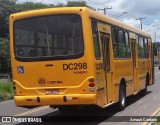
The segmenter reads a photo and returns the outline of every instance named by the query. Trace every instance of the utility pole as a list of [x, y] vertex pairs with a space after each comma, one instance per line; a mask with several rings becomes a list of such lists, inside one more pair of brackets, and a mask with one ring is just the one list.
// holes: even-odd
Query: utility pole
[[106, 10], [111, 9], [112, 9], [112, 5], [111, 7], [107, 7], [102, 9], [98, 8], [98, 12], [99, 10], [103, 10], [105, 15], [106, 15]]
[[147, 18], [145, 17], [139, 17], [141, 18], [136, 18], [136, 20], [140, 20], [141, 26], [141, 31], [143, 29], [142, 24], [142, 20]]

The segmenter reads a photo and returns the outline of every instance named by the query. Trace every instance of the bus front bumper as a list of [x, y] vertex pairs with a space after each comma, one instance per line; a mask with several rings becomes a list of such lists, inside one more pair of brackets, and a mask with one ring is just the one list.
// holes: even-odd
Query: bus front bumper
[[31, 106], [48, 105], [85, 105], [96, 104], [96, 94], [72, 94], [70, 95], [47, 95], [31, 96], [14, 96], [14, 99], [16, 106]]

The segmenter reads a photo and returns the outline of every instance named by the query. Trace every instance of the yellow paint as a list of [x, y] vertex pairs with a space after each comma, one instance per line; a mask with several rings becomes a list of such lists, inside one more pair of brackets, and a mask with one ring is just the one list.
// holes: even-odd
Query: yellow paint
[[[100, 14], [90, 9], [79, 7], [70, 8], [59, 8], [45, 9], [23, 12], [11, 15], [10, 18], [10, 47], [13, 81], [15, 84], [16, 89], [16, 93], [14, 97], [15, 104], [18, 106], [41, 105], [84, 105], [84, 104], [88, 105], [92, 104], [97, 105], [103, 108], [106, 105], [112, 102], [119, 102], [119, 85], [124, 78], [126, 82], [126, 95], [128, 96], [134, 93], [134, 91], [140, 90], [144, 89], [144, 80], [139, 80], [138, 78], [143, 75], [146, 75], [147, 72], [152, 73], [152, 69], [151, 54], [149, 59], [138, 59], [137, 47], [135, 48], [136, 62], [136, 66], [133, 68], [132, 58], [122, 59], [114, 59], [113, 46], [112, 40], [113, 40], [111, 31], [112, 25], [116, 26], [129, 31], [129, 41], [134, 40], [136, 43], [136, 34], [139, 34], [148, 38], [150, 38], [149, 34], [129, 26], [116, 20], [106, 16]], [[56, 60], [29, 62], [23, 62], [15, 60], [14, 49], [14, 22], [22, 19], [40, 16], [53, 15], [56, 14], [77, 14], [81, 16], [82, 22], [83, 35], [84, 47], [84, 56], [74, 59], [60, 60]], [[91, 21], [93, 17], [97, 22], [97, 30], [99, 39], [100, 49], [101, 56], [100, 59], [95, 59], [94, 47], [92, 34]], [[63, 71], [63, 64], [70, 64], [75, 65], [80, 63], [87, 64], [87, 69], [83, 70], [76, 70], [79, 72], [86, 72], [83, 74], [76, 74], [74, 70]], [[99, 64], [104, 66], [104, 60], [109, 60], [108, 64], [110, 65], [109, 70], [106, 67], [106, 71], [104, 71], [104, 67], [98, 70], [96, 69]], [[90, 93], [89, 88], [89, 79], [94, 79], [95, 86], [93, 87], [95, 91]], [[17, 72], [17, 66], [24, 66], [24, 74], [18, 74]], [[108, 41], [105, 45], [105, 48], [102, 44], [101, 36], [104, 36]], [[39, 79], [45, 79], [46, 84], [42, 86], [38, 83]], [[64, 101], [64, 97], [75, 97], [78, 99], [72, 100]], [[51, 81], [62, 81], [62, 84], [47, 84]], [[47, 94], [46, 91], [53, 91], [54, 89], [58, 90], [58, 93]], [[52, 64], [54, 67], [46, 67], [47, 64]], [[40, 97], [41, 102], [37, 102], [37, 97]], [[102, 53], [102, 48], [107, 52], [108, 53]], [[35, 101], [27, 101], [27, 99], [32, 99]], [[150, 85], [152, 82], [152, 76], [151, 74]], [[151, 39], [149, 43], [151, 50]], [[133, 69], [135, 70], [134, 75], [133, 73]], [[100, 88], [102, 90], [96, 90]]]

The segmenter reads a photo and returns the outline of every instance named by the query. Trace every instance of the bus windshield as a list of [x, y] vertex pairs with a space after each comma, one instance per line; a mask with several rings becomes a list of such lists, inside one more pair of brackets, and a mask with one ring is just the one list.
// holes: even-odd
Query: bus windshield
[[53, 58], [57, 59], [77, 58], [79, 54], [80, 55], [82, 56], [84, 52], [84, 45], [83, 38], [81, 17], [79, 15], [73, 14], [70, 14], [66, 15], [58, 15], [44, 16], [28, 18], [20, 20], [15, 21], [14, 24], [14, 49], [15, 57], [18, 59], [31, 61], [34, 60], [43, 60]]

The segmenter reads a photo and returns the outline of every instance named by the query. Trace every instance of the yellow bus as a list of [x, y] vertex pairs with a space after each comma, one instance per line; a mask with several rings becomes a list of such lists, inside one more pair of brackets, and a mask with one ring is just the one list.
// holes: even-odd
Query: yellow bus
[[91, 9], [83, 7], [69, 7], [67, 8], [56, 8], [36, 10], [18, 13], [10, 15], [10, 47], [13, 82], [15, 92], [14, 99], [16, 106], [29, 107], [33, 106], [46, 105], [57, 108], [62, 112], [69, 110], [74, 106], [87, 105], [96, 105], [102, 108], [104, 108], [113, 104], [118, 103], [117, 107], [121, 110], [125, 109], [126, 103], [126, 97], [140, 93], [144, 95], [147, 93], [147, 86], [152, 85], [154, 80], [153, 69], [153, 57], [151, 37], [149, 34], [125, 24], [119, 21], [99, 13]]

